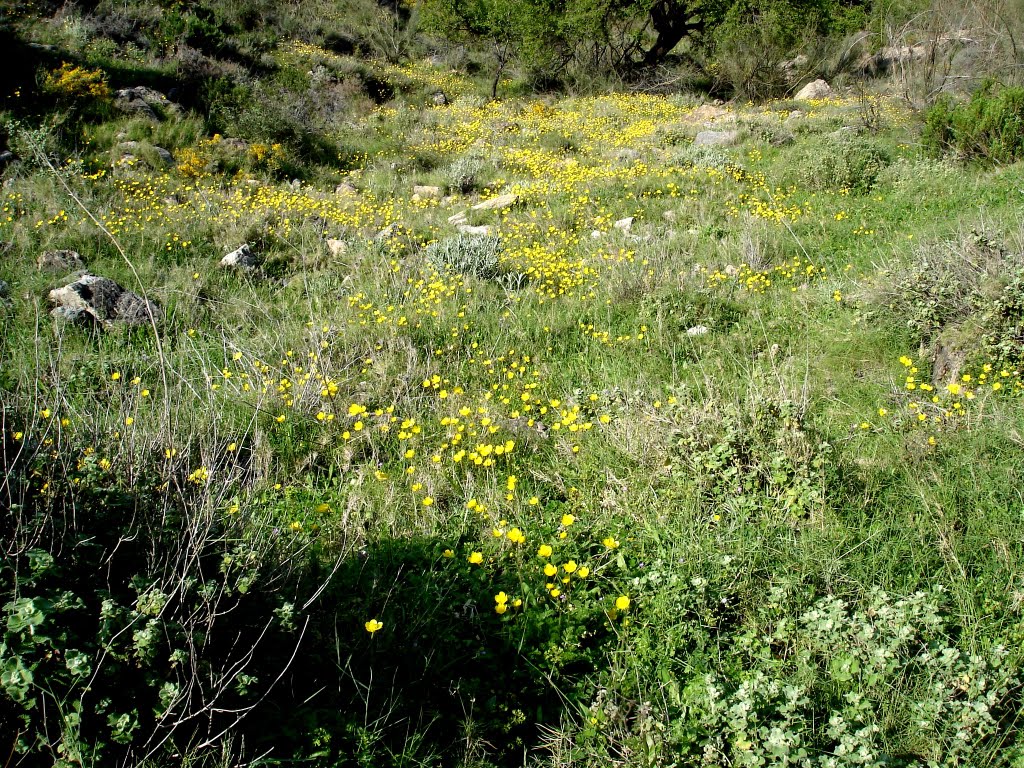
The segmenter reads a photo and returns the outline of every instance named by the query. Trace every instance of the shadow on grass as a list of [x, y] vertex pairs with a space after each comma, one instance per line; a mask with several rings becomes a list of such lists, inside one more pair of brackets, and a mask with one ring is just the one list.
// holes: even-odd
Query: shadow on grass
[[[552, 599], [513, 608], [514, 596], [523, 595], [523, 564], [500, 560], [472, 565], [457, 542], [421, 537], [381, 540], [338, 561], [325, 556], [327, 537], [292, 530], [271, 504], [254, 503], [252, 517], [210, 510], [202, 488], [186, 478], [137, 474], [132, 481], [111, 471], [99, 451], [80, 450], [66, 462], [4, 429], [4, 512], [0, 517], [0, 604], [3, 608], [0, 704], [0, 753], [15, 752], [14, 765], [45, 765], [66, 754], [85, 764], [128, 764], [229, 751], [242, 763], [323, 765], [421, 765], [458, 757], [473, 764], [518, 765], [540, 742], [543, 727], [557, 728], [588, 696], [596, 672], [605, 662], [605, 618], [599, 610], [572, 610]], [[496, 593], [509, 593], [509, 611], [496, 613]]]
[[[304, 649], [289, 671], [287, 684], [274, 693], [246, 727], [256, 752], [289, 744], [294, 757], [332, 766], [349, 760], [370, 765], [407, 765], [460, 755], [466, 761], [485, 756], [496, 764], [522, 764], [523, 754], [538, 745], [542, 726], [556, 727], [582, 696], [603, 656], [596, 616], [578, 617], [535, 606], [525, 613], [512, 608], [504, 616], [495, 613], [495, 594], [520, 577], [497, 566], [469, 565], [463, 556], [444, 557], [445, 543], [424, 537], [380, 542], [341, 564], [310, 611], [312, 619]], [[371, 634], [366, 623], [379, 620], [381, 628]], [[310, 573], [310, 586], [321, 580]]]

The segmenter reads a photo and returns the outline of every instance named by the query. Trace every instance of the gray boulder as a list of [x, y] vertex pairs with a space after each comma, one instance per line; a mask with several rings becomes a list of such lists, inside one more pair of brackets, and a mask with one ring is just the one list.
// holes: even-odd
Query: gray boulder
[[87, 274], [73, 280], [63, 287], [50, 291], [48, 298], [54, 309], [51, 313], [57, 319], [79, 325], [138, 325], [162, 319], [163, 311], [158, 305], [131, 291], [127, 290], [109, 278]]
[[176, 116], [182, 113], [181, 107], [167, 98], [163, 93], [144, 86], [136, 86], [115, 91], [114, 106], [124, 113], [140, 115], [154, 120], [158, 120], [168, 116]]
[[706, 130], [698, 133], [694, 140], [694, 146], [730, 146], [734, 144], [738, 141], [740, 135], [738, 130], [732, 130], [718, 131]]
[[435, 106], [445, 106], [449, 104], [449, 101], [446, 95], [443, 91], [438, 91], [433, 94], [431, 98], [432, 102]]
[[153, 150], [159, 158], [166, 166], [170, 166], [174, 165], [174, 158], [171, 152], [164, 148], [154, 145]]

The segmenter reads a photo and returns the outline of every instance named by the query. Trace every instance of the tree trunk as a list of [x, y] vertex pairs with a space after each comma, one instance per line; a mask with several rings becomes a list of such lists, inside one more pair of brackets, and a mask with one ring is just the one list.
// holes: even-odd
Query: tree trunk
[[703, 31], [706, 24], [703, 18], [694, 19], [692, 5], [684, 0], [659, 0], [652, 7], [650, 12], [651, 26], [657, 34], [655, 42], [638, 63], [639, 67], [650, 67], [662, 63], [679, 43], [690, 34]]

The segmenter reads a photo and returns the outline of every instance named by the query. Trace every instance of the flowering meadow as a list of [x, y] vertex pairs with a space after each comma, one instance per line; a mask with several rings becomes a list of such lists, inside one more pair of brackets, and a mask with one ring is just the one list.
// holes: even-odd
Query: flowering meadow
[[[0, 354], [3, 635], [0, 639], [0, 758], [8, 765], [227, 765], [1024, 766], [1021, 720], [1024, 503], [1021, 496], [1024, 293], [1023, 167], [960, 164], [920, 150], [920, 118], [895, 98], [861, 93], [818, 100], [715, 105], [694, 97], [638, 93], [488, 100], [468, 77], [420, 60], [374, 70], [396, 96], [329, 126], [330, 153], [313, 163], [273, 136], [261, 141], [206, 131], [199, 117], [109, 116], [84, 122], [74, 149], [55, 153], [41, 134], [11, 123], [21, 161], [4, 171], [0, 202], [0, 276], [5, 282]], [[144, 322], [78, 324], [51, 317], [47, 296], [86, 268], [158, 306]], [[300, 81], [356, 67], [348, 57], [293, 40], [275, 51], [277, 65]], [[62, 65], [43, 84], [68, 104], [112, 99], [102, 73]], [[55, 272], [36, 260], [67, 249], [85, 265]], [[246, 244], [256, 263], [228, 269], [220, 258]], [[704, 132], [736, 132], [718, 147], [694, 142]]]

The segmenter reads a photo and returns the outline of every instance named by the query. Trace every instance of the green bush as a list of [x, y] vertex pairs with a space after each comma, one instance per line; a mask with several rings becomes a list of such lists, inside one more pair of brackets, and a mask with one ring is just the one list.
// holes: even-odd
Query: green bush
[[926, 147], [934, 154], [953, 153], [965, 159], [980, 159], [996, 163], [1011, 163], [1024, 157], [1024, 88], [1018, 87], [996, 89], [989, 84], [976, 92], [968, 102], [960, 103], [948, 96], [941, 99], [926, 113], [923, 140]]
[[871, 190], [875, 185], [881, 172], [891, 164], [892, 156], [888, 148], [878, 142], [840, 132], [825, 138], [821, 143], [810, 144], [800, 165], [800, 182], [813, 189], [826, 190], [846, 190], [862, 194]]
[[451, 163], [445, 171], [446, 182], [450, 190], [467, 194], [481, 188], [481, 173], [484, 168], [484, 163], [481, 158], [471, 155], [461, 156]]
[[426, 261], [439, 270], [487, 279], [497, 277], [499, 273], [499, 256], [501, 249], [500, 239], [496, 237], [459, 235], [429, 245], [425, 251]]

